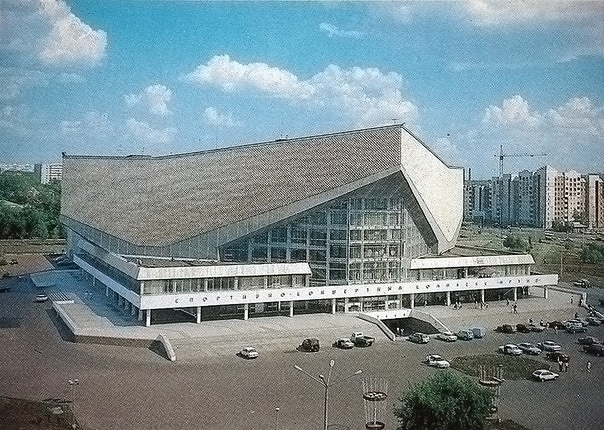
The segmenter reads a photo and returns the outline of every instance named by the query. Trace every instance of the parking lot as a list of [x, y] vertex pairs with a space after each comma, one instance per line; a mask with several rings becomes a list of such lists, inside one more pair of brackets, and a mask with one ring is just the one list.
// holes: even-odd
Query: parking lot
[[[361, 383], [363, 378], [385, 378], [388, 382], [388, 405], [385, 420], [387, 429], [395, 429], [397, 424], [390, 410], [408, 385], [440, 370], [426, 366], [422, 361], [428, 353], [437, 353], [448, 359], [471, 354], [496, 353], [498, 346], [506, 343], [537, 342], [548, 339], [558, 342], [571, 357], [569, 372], [561, 375], [559, 380], [541, 383], [526, 379], [504, 382], [501, 389], [500, 416], [517, 422], [533, 430], [601, 428], [603, 418], [601, 388], [604, 381], [604, 357], [587, 356], [575, 341], [581, 336], [549, 330], [543, 333], [505, 334], [494, 332], [494, 321], [509, 322], [513, 314], [479, 312], [463, 308], [467, 315], [455, 314], [452, 321], [484, 322], [487, 333], [485, 339], [447, 343], [432, 339], [428, 344], [420, 345], [404, 341], [391, 342], [373, 326], [357, 319], [343, 319], [337, 315], [299, 315], [282, 323], [269, 318], [223, 322], [225, 335], [195, 337], [188, 328], [164, 327], [168, 331], [181, 334], [174, 342], [178, 360], [172, 363], [150, 349], [73, 343], [62, 338], [62, 326], [48, 302], [35, 303], [36, 292], [32, 283], [14, 278], [12, 292], [0, 294], [0, 375], [0, 395], [38, 400], [51, 397], [74, 398], [75, 414], [87, 429], [180, 429], [184, 427], [206, 429], [259, 429], [267, 428], [315, 430], [322, 424], [323, 404], [323, 386], [292, 367], [296, 364], [312, 375], [325, 374], [331, 359], [335, 360], [331, 379], [337, 381], [362, 369], [363, 374], [339, 382], [330, 389], [330, 423], [354, 429], [364, 429], [365, 417]], [[331, 341], [360, 329], [378, 338], [372, 347], [341, 350], [331, 347]], [[302, 353], [295, 348], [310, 333], [321, 339], [321, 350], [317, 353]], [[261, 354], [256, 360], [245, 360], [235, 354], [247, 345], [256, 346]], [[571, 318], [579, 307], [570, 307], [546, 311], [552, 316]], [[586, 334], [604, 338], [604, 326], [590, 328]], [[535, 308], [531, 316], [538, 321], [541, 312]], [[73, 391], [67, 380], [80, 381]], [[541, 357], [544, 369], [554, 364]], [[587, 360], [592, 362], [591, 372], [587, 372]], [[255, 333], [262, 333], [257, 343]]]

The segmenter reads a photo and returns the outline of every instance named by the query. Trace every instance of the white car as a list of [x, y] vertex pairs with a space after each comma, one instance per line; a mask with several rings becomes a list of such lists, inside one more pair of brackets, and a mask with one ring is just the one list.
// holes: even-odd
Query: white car
[[246, 347], [241, 350], [239, 354], [241, 357], [250, 359], [257, 358], [259, 354], [258, 355], [258, 351], [255, 348], [251, 347]]
[[536, 345], [539, 349], [546, 351], [559, 351], [563, 348], [560, 345], [550, 340], [546, 340], [546, 341], [541, 342]]
[[516, 356], [521, 355], [522, 351], [519, 347], [514, 344], [507, 344], [505, 345], [499, 346], [499, 352], [505, 354]]
[[449, 331], [444, 331], [446, 332], [439, 333], [437, 336], [438, 339], [448, 342], [453, 342], [457, 340], [457, 337], [453, 332]]
[[541, 354], [542, 351], [535, 345], [531, 343], [520, 343], [519, 345], [518, 343], [518, 348], [522, 350], [525, 354], [533, 355], [537, 355]]
[[544, 369], [535, 370], [532, 374], [533, 377], [541, 382], [548, 380], [556, 380], [559, 376], [559, 374], [557, 374], [548, 370]]
[[35, 300], [37, 302], [44, 302], [48, 300], [48, 296], [45, 294], [37, 294]]
[[450, 363], [441, 356], [436, 354], [431, 354], [426, 357], [426, 363], [430, 366], [440, 368], [448, 368], [450, 367]]

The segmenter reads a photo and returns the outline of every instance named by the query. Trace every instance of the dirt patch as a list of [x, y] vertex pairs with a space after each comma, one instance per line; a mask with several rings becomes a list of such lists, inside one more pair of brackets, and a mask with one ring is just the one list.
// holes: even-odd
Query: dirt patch
[[[23, 430], [38, 429], [42, 428], [50, 430], [63, 430], [75, 428], [82, 429], [72, 412], [71, 402], [61, 399], [48, 399], [41, 401], [34, 401], [30, 400], [5, 397], [0, 397], [0, 428], [8, 430]], [[76, 427], [72, 427], [75, 422]]]
[[533, 371], [547, 367], [543, 362], [521, 356], [516, 357], [500, 354], [486, 354], [482, 355], [475, 355], [456, 357], [451, 360], [451, 366], [471, 376], [479, 377], [482, 368], [487, 371], [491, 369], [497, 369], [500, 365], [502, 368], [502, 378], [510, 380], [529, 379]]

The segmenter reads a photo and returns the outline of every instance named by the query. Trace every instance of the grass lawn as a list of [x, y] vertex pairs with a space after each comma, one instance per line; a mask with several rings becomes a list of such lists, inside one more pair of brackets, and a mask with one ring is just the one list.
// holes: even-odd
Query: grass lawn
[[548, 366], [541, 362], [524, 356], [512, 356], [500, 354], [486, 354], [482, 355], [472, 355], [453, 358], [450, 362], [452, 367], [471, 376], [480, 377], [481, 368], [486, 370], [487, 372], [502, 365], [502, 378], [510, 380], [517, 380], [530, 378], [532, 372]]

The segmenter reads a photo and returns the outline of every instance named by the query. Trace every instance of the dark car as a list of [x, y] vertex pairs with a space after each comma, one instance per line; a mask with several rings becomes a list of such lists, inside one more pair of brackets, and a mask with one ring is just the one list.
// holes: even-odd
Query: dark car
[[522, 333], [528, 333], [531, 331], [529, 327], [524, 324], [517, 324], [516, 327], [517, 332]]
[[505, 325], [499, 326], [496, 329], [497, 332], [500, 332], [510, 334], [516, 332], [516, 328], [511, 325], [507, 324], [503, 324]]
[[601, 342], [599, 339], [592, 336], [586, 336], [578, 339], [578, 343], [583, 345], [600, 344]]
[[548, 325], [551, 328], [555, 329], [559, 329], [563, 330], [567, 328], [566, 327], [565, 324], [559, 321], [552, 321], [554, 322], [549, 322]]
[[319, 340], [316, 338], [306, 338], [299, 347], [300, 350], [310, 352], [318, 352], [320, 348]]
[[569, 362], [570, 358], [568, 355], [562, 352], [558, 351], [551, 351], [546, 354], [547, 358], [552, 359], [550, 360], [556, 361]]
[[599, 357], [604, 355], [604, 345], [600, 344], [595, 344], [585, 345], [583, 347], [584, 352], [588, 353], [593, 354]]

